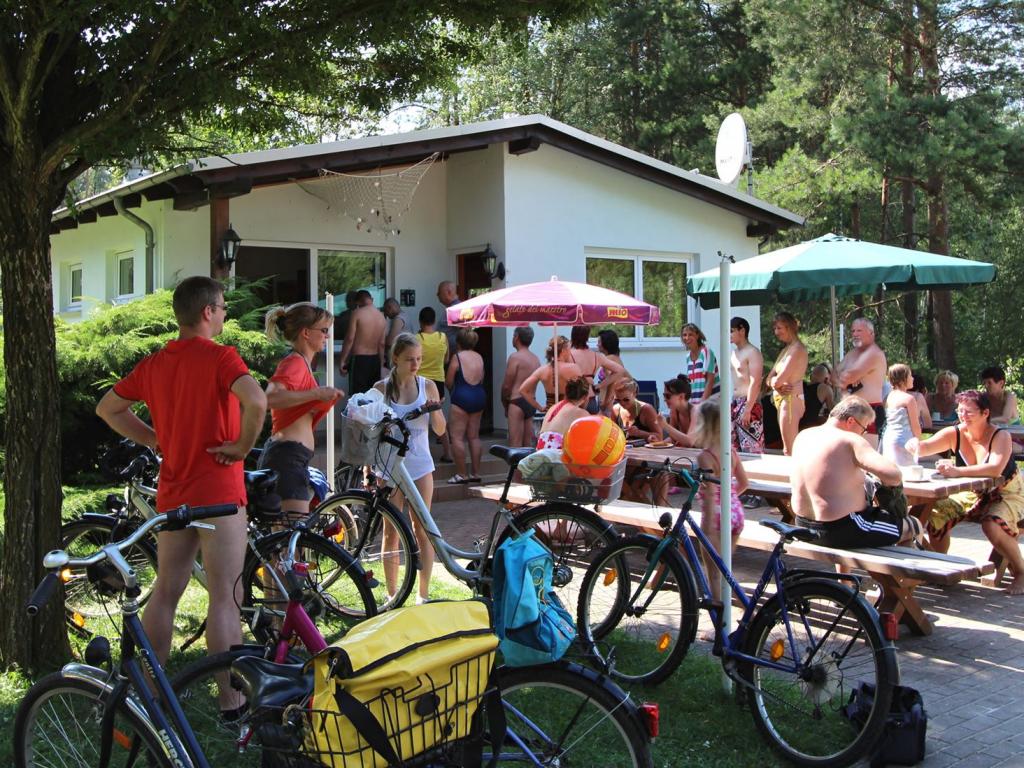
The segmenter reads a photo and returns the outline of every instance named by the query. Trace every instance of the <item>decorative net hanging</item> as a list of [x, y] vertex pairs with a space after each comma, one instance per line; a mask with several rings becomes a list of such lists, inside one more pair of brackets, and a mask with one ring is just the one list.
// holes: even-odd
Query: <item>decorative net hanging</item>
[[409, 210], [413, 196], [426, 173], [440, 154], [435, 152], [417, 163], [399, 171], [387, 173], [352, 174], [341, 173], [323, 169], [319, 170], [320, 178], [310, 182], [297, 182], [304, 191], [322, 200], [332, 209], [336, 209], [355, 222], [357, 231], [381, 233], [385, 236], [401, 234], [397, 220]]

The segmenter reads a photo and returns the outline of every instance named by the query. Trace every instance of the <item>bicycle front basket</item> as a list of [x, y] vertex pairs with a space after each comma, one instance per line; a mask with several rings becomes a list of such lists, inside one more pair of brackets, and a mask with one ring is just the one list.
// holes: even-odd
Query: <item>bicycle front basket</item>
[[341, 461], [356, 466], [372, 466], [375, 472], [383, 477], [389, 476], [397, 453], [397, 448], [381, 441], [387, 428], [377, 424], [366, 424], [343, 415], [341, 419], [342, 431], [342, 442], [340, 454]]

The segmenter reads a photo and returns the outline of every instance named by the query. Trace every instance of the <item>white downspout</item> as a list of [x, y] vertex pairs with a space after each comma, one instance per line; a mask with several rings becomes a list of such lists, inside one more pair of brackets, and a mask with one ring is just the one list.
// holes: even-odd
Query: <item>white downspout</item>
[[113, 201], [116, 212], [144, 230], [145, 236], [145, 283], [144, 294], [151, 294], [154, 289], [154, 263], [155, 241], [153, 226], [125, 208], [122, 198], [114, 196]]

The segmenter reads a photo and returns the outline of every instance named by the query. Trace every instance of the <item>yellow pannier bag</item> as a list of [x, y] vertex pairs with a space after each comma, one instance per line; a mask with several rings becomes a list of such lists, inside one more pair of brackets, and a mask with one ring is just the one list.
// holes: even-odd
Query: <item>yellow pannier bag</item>
[[313, 657], [314, 689], [306, 751], [318, 755], [321, 763], [334, 768], [381, 768], [402, 763], [444, 743], [470, 734], [472, 719], [486, 690], [498, 642], [492, 628], [487, 604], [479, 600], [434, 602], [385, 612], [354, 627], [342, 641]]

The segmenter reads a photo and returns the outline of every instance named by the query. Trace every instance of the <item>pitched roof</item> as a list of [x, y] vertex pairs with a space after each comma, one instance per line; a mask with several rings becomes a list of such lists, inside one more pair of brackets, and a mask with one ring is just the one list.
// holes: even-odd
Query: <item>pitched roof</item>
[[539, 114], [442, 128], [202, 158], [136, 179], [75, 203], [74, 212], [65, 207], [53, 212], [52, 229], [56, 232], [96, 219], [96, 215], [116, 215], [112, 199], [119, 196], [127, 207], [140, 206], [142, 194], [147, 200], [174, 199], [175, 208], [195, 208], [214, 198], [239, 196], [256, 187], [318, 176], [320, 169], [349, 172], [417, 162], [435, 151], [445, 155], [484, 148], [490, 144], [508, 142], [510, 153], [521, 154], [548, 144], [748, 217], [752, 222], [747, 234], [758, 236], [803, 223], [802, 217], [742, 192], [713, 178], [668, 164]]

